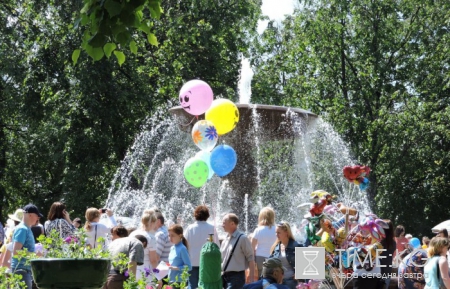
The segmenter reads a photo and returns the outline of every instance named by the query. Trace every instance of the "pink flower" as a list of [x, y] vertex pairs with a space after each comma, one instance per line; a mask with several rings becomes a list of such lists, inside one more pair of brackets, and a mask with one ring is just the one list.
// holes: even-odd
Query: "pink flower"
[[64, 241], [69, 244], [74, 243], [78, 243], [78, 238], [71, 236], [69, 236], [65, 238]]

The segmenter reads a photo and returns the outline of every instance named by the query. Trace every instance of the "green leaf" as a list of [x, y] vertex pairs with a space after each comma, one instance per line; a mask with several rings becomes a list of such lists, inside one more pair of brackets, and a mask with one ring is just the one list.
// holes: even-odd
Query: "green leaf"
[[136, 17], [134, 19], [134, 24], [133, 26], [137, 28], [139, 28], [141, 26], [142, 18], [144, 17], [144, 13], [141, 12], [143, 11], [138, 11], [135, 13]]
[[97, 61], [103, 58], [104, 54], [103, 49], [100, 47], [95, 47], [97, 48], [93, 48], [93, 57], [94, 61]]
[[163, 11], [160, 5], [160, 2], [154, 0], [149, 2], [148, 7], [151, 13], [151, 16], [154, 18], [159, 19]]
[[121, 13], [122, 8], [120, 3], [113, 0], [106, 0], [104, 6], [106, 9], [110, 17], [111, 18]]
[[111, 55], [111, 54], [116, 48], [117, 47], [115, 43], [106, 43], [103, 48], [105, 54], [108, 59]]
[[125, 31], [126, 31], [126, 27], [122, 24], [117, 23], [111, 27], [111, 31], [112, 31], [114, 37], [117, 37], [117, 35]]
[[121, 13], [120, 16], [120, 20], [126, 27], [135, 26], [136, 17], [134, 13]]
[[125, 46], [127, 44], [131, 37], [130, 33], [128, 31], [124, 31], [115, 36], [117, 40], [122, 46]]
[[158, 46], [159, 44], [156, 37], [153, 33], [149, 33], [147, 37], [148, 39], [148, 41], [151, 45]]
[[138, 48], [137, 47], [136, 43], [134, 40], [130, 42], [130, 49], [132, 53], [136, 55], [137, 53]]
[[125, 62], [125, 54], [123, 52], [119, 51], [114, 51], [114, 54], [116, 57], [120, 66]]
[[81, 19], [81, 23], [82, 25], [86, 25], [89, 21], [89, 17], [86, 15], [82, 15]]
[[146, 23], [148, 22], [142, 22], [139, 28], [139, 29], [147, 34], [150, 34], [150, 28], [148, 24]]
[[77, 62], [80, 54], [80, 49], [77, 49], [73, 51], [72, 58], [73, 63], [75, 66]]
[[102, 47], [106, 41], [106, 36], [103, 34], [98, 32], [88, 40], [88, 44], [94, 47]]
[[89, 2], [85, 4], [81, 10], [80, 13], [83, 14], [87, 13], [91, 5], [91, 3]]
[[95, 48], [87, 44], [85, 47], [85, 49], [89, 56], [94, 59], [94, 61], [100, 60], [104, 55], [103, 49], [100, 47], [95, 47]]

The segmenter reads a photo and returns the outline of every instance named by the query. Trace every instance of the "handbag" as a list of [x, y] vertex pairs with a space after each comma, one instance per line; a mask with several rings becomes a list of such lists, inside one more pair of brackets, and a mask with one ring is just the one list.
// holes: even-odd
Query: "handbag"
[[95, 225], [95, 229], [94, 244], [94, 249], [96, 247], [97, 239], [97, 225]]
[[439, 265], [439, 259], [441, 258], [436, 258], [437, 262], [436, 260], [437, 272], [437, 276], [439, 283], [439, 288], [442, 289], [446, 289], [446, 287], [443, 282], [443, 279], [441, 277]]

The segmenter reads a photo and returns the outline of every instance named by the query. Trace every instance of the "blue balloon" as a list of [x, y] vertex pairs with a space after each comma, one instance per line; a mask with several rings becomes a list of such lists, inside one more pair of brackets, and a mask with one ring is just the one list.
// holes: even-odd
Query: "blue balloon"
[[409, 245], [412, 246], [413, 249], [416, 249], [421, 248], [421, 244], [419, 239], [417, 238], [411, 238], [409, 241]]
[[235, 168], [237, 161], [237, 156], [235, 150], [231, 146], [225, 145], [218, 145], [211, 153], [210, 162], [212, 170], [220, 177], [226, 176], [228, 174]]
[[369, 182], [370, 183], [368, 179], [366, 177], [365, 179], [364, 177], [363, 182], [362, 181], [359, 185], [360, 190], [362, 191], [366, 190], [369, 186]]

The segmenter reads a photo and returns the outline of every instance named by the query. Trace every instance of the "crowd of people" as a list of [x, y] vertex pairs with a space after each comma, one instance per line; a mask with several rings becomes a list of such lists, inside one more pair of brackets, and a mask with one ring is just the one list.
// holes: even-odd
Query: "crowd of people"
[[[199, 273], [202, 265], [200, 259], [201, 251], [208, 238], [220, 248], [222, 279], [223, 288], [230, 289], [270, 289], [274, 288], [289, 289], [299, 288], [308, 280], [296, 280], [295, 275], [295, 248], [306, 246], [295, 240], [290, 224], [286, 222], [275, 222], [275, 211], [267, 206], [260, 211], [257, 226], [252, 234], [247, 235], [238, 229], [240, 221], [237, 215], [229, 213], [222, 218], [222, 226], [226, 235], [224, 239], [219, 241], [215, 226], [207, 222], [210, 217], [209, 209], [204, 205], [198, 206], [194, 212], [195, 222], [185, 227], [178, 223], [168, 226], [162, 212], [156, 208], [144, 210], [138, 228], [127, 228], [117, 223], [113, 211], [109, 209], [88, 208], [86, 212], [84, 226], [80, 218], [71, 219], [63, 203], [57, 201], [51, 205], [45, 224], [41, 224], [40, 220], [43, 216], [35, 205], [30, 204], [8, 215], [9, 219], [5, 228], [0, 227], [0, 236], [2, 243], [0, 254], [0, 265], [21, 276], [29, 289], [33, 287], [32, 274], [29, 266], [24, 260], [15, 258], [17, 251], [25, 249], [33, 253], [39, 236], [54, 231], [63, 239], [76, 234], [80, 227], [84, 229], [88, 246], [108, 250], [113, 257], [122, 252], [129, 260], [129, 271], [138, 278], [153, 278], [144, 273], [158, 267], [161, 262], [169, 267], [167, 278], [163, 278], [159, 283], [160, 288], [165, 284], [171, 284], [173, 289], [182, 278], [183, 269], [189, 271], [189, 288], [199, 288]], [[422, 242], [405, 232], [405, 228], [400, 225], [395, 228], [389, 220], [383, 220], [389, 228], [385, 229], [384, 238], [378, 240], [384, 250], [379, 264], [372, 268], [367, 268], [359, 263], [353, 288], [382, 289], [390, 287], [390, 279], [384, 276], [392, 276], [393, 270], [398, 270], [398, 288], [403, 289], [435, 289], [450, 288], [449, 265], [447, 259], [449, 245], [448, 232], [444, 229], [431, 239], [426, 236], [422, 237]], [[112, 267], [103, 289], [111, 289], [122, 288], [127, 277], [119, 267]], [[370, 278], [362, 278], [362, 272], [381, 273]], [[410, 273], [415, 273], [413, 278], [408, 277]], [[395, 260], [401, 260], [396, 267]]]

